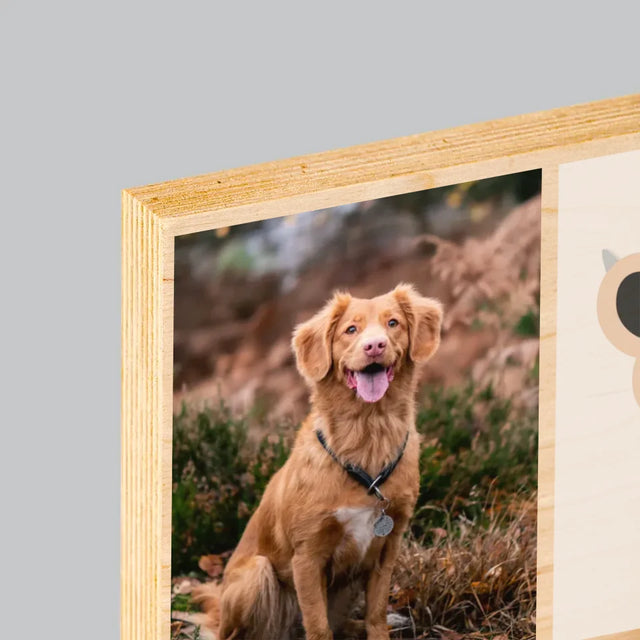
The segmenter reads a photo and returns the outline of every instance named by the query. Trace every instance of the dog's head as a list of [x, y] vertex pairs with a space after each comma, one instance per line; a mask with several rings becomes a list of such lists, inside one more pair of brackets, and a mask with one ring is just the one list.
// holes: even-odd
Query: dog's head
[[368, 403], [378, 402], [386, 393], [394, 379], [413, 372], [413, 364], [424, 362], [431, 357], [439, 345], [442, 316], [442, 307], [438, 301], [419, 295], [412, 286], [401, 284], [390, 292], [372, 299], [357, 299], [346, 293], [337, 293], [313, 318], [295, 328], [293, 344], [299, 371], [313, 386], [328, 377], [354, 391], [355, 396]]
[[606, 273], [600, 285], [597, 301], [597, 312], [600, 325], [606, 337], [619, 350], [635, 358], [632, 387], [636, 401], [640, 406], [640, 253], [634, 253], [619, 260], [610, 250], [603, 250], [602, 255]]

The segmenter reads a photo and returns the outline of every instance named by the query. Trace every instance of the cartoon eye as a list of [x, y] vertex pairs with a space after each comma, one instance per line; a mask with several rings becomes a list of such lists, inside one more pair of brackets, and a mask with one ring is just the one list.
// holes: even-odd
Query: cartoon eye
[[616, 311], [621, 322], [629, 332], [640, 338], [640, 272], [632, 272], [623, 279], [618, 288], [616, 298]]
[[352, 325], [347, 328], [345, 333], [349, 334], [353, 334], [357, 332], [357, 327], [354, 325]]
[[399, 323], [397, 320], [392, 318], [388, 322], [388, 326], [391, 327], [396, 327]]

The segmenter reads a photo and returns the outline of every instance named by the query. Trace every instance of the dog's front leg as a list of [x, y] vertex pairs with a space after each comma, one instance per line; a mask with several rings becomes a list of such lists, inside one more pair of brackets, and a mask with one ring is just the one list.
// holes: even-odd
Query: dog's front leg
[[299, 605], [302, 615], [307, 640], [332, 640], [333, 636], [329, 626], [327, 610], [327, 586], [325, 568], [320, 559], [308, 553], [296, 553], [293, 557], [292, 561], [293, 577]]
[[402, 531], [394, 532], [387, 540], [382, 550], [379, 564], [372, 570], [368, 580], [366, 591], [366, 606], [365, 623], [367, 634], [367, 640], [389, 640], [389, 632], [387, 622], [387, 609], [392, 571], [400, 550]]

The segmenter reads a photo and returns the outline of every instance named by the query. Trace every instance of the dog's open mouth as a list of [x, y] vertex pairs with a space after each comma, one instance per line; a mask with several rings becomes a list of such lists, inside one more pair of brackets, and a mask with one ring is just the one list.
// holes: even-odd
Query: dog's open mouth
[[365, 401], [370, 403], [379, 401], [385, 394], [394, 376], [394, 365], [386, 367], [378, 363], [372, 363], [360, 371], [346, 370], [347, 376], [347, 385], [350, 389], [354, 389], [359, 397]]

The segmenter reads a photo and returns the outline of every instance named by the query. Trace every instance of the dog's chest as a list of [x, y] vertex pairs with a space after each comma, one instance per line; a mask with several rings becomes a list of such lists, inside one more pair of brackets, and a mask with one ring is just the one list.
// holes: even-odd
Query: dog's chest
[[359, 559], [362, 559], [368, 550], [374, 536], [374, 522], [378, 514], [376, 509], [371, 507], [341, 507], [336, 510], [334, 514], [336, 518], [344, 527], [344, 537], [340, 546], [343, 547], [348, 544], [351, 540], [354, 542], [359, 554]]

